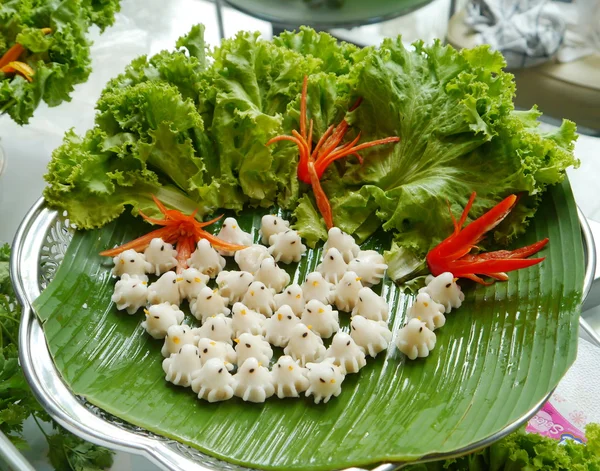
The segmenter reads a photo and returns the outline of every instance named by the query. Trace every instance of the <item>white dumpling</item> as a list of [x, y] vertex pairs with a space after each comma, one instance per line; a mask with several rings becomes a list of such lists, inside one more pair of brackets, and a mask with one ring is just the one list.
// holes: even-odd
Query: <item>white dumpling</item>
[[233, 369], [233, 365], [237, 363], [237, 354], [230, 344], [213, 340], [209, 338], [200, 338], [197, 344], [200, 358], [202, 365], [203, 365], [212, 358], [218, 358], [224, 361], [229, 370]]
[[141, 253], [139, 253], [132, 249], [127, 249], [113, 258], [114, 266], [112, 270], [112, 274], [119, 277], [126, 273], [131, 277], [136, 277], [144, 281], [148, 281], [147, 273], [152, 272], [152, 265], [146, 261], [145, 256]]
[[180, 276], [179, 287], [180, 294], [182, 299], [186, 299], [191, 303], [193, 299], [197, 298], [200, 292], [206, 285], [210, 278], [195, 268], [187, 268], [181, 272]]
[[274, 388], [273, 379], [270, 371], [255, 358], [249, 358], [243, 362], [234, 376], [234, 395], [246, 401], [258, 403], [263, 402], [274, 394]]
[[111, 299], [116, 305], [118, 310], [127, 310], [128, 314], [134, 314], [142, 307], [146, 305], [147, 299], [147, 282], [137, 277], [131, 277], [129, 274], [125, 273], [121, 277], [121, 279], [116, 282], [114, 292]]
[[274, 298], [277, 308], [279, 308], [284, 305], [288, 305], [296, 316], [300, 316], [304, 308], [305, 304], [303, 292], [302, 288], [297, 284], [293, 284], [288, 286], [284, 289], [282, 293], [275, 295]]
[[178, 282], [181, 280], [174, 271], [169, 271], [160, 276], [156, 281], [148, 286], [147, 297], [148, 303], [153, 304], [158, 304], [166, 302], [178, 305], [181, 303], [181, 296]]
[[275, 394], [281, 399], [288, 397], [299, 397], [299, 393], [306, 391], [309, 385], [309, 381], [306, 376], [307, 370], [299, 365], [298, 362], [291, 357], [283, 354], [273, 366], [272, 373], [275, 389]]
[[288, 230], [287, 231], [269, 236], [269, 242], [270, 246], [268, 250], [274, 259], [278, 262], [288, 263], [300, 261], [307, 248], [302, 242], [300, 235], [296, 231]]
[[255, 275], [254, 280], [262, 282], [269, 288], [273, 290], [277, 293], [279, 293], [290, 283], [290, 275], [283, 269], [277, 266], [273, 258], [267, 258], [262, 261], [260, 266]]
[[362, 283], [367, 286], [377, 285], [383, 278], [387, 269], [387, 265], [385, 262], [383, 255], [373, 250], [368, 250], [366, 251], [360, 251], [357, 257], [348, 264], [348, 270], [353, 271], [362, 279]]
[[178, 325], [182, 323], [185, 316], [184, 314], [177, 305], [166, 302], [159, 304], [153, 305], [144, 311], [146, 315], [145, 320], [141, 323], [141, 327], [145, 329], [154, 339], [163, 339], [166, 335], [170, 326], [174, 325]]
[[338, 311], [332, 309], [332, 307], [317, 300], [310, 300], [305, 306], [301, 318], [302, 323], [310, 327], [313, 332], [323, 338], [328, 338], [330, 337], [339, 330], [339, 320]]
[[358, 293], [363, 287], [360, 281], [362, 279], [356, 275], [356, 273], [350, 271], [345, 273], [336, 285], [334, 293], [334, 301], [337, 308], [343, 311], [351, 312], [358, 302]]
[[161, 354], [165, 357], [168, 358], [171, 354], [179, 352], [179, 351], [183, 345], [195, 345], [198, 339], [194, 329], [187, 325], [184, 324], [180, 325], [176, 324], [168, 327], [165, 337], [165, 341], [161, 350]]
[[232, 319], [222, 314], [217, 314], [205, 319], [201, 327], [194, 329], [195, 335], [199, 338], [209, 338], [216, 341], [225, 342], [231, 345], [233, 342], [234, 332], [233, 334]]
[[427, 357], [430, 351], [435, 347], [436, 339], [435, 333], [428, 328], [425, 322], [421, 321], [416, 318], [412, 318], [405, 326], [398, 330], [395, 342], [398, 349], [410, 359], [413, 360], [419, 357]]
[[191, 255], [187, 262], [189, 266], [198, 270], [211, 278], [215, 278], [224, 268], [226, 264], [226, 260], [213, 248], [208, 240], [204, 239], [200, 239], [197, 244], [196, 250]]
[[389, 317], [389, 309], [388, 305], [384, 299], [373, 291], [371, 288], [363, 287], [358, 291], [358, 299], [354, 308], [352, 311], [352, 316], [359, 315], [371, 320], [380, 321], [387, 321]]
[[[226, 242], [237, 245], [250, 246], [253, 244], [252, 235], [242, 230], [236, 219], [232, 217], [227, 217], [223, 223], [217, 237]], [[224, 256], [233, 256], [234, 252], [223, 250], [218, 251]]]
[[269, 254], [267, 247], [261, 245], [255, 244], [244, 249], [236, 251], [234, 258], [240, 269], [241, 270], [254, 274], [258, 269], [262, 261], [267, 258], [272, 258]]
[[271, 316], [276, 308], [273, 292], [263, 283], [258, 281], [254, 281], [249, 287], [241, 302], [251, 309], [255, 310], [268, 317]]
[[328, 232], [328, 238], [323, 247], [323, 251], [326, 252], [331, 248], [336, 248], [340, 253], [347, 264], [356, 257], [358, 256], [360, 249], [352, 236], [342, 231], [337, 227], [332, 227]]
[[152, 265], [151, 272], [158, 276], [167, 271], [177, 266], [178, 263], [176, 258], [177, 254], [177, 250], [175, 250], [172, 244], [164, 242], [162, 238], [155, 238], [150, 241], [150, 243], [143, 253], [146, 258], [146, 261]]
[[266, 340], [272, 345], [280, 347], [285, 347], [288, 343], [293, 328], [296, 324], [300, 323], [300, 319], [295, 315], [290, 307], [286, 305], [283, 305], [275, 312], [273, 316], [265, 321], [264, 326]]
[[261, 242], [265, 245], [269, 243], [270, 236], [276, 234], [283, 232], [289, 229], [290, 223], [278, 216], [274, 215], [264, 215], [261, 220], [261, 229], [260, 227]]
[[232, 306], [232, 328], [235, 337], [238, 337], [244, 333], [250, 333], [256, 335], [263, 335], [265, 322], [267, 320], [265, 316], [249, 308], [239, 301]]
[[298, 323], [292, 330], [288, 344], [284, 350], [284, 354], [291, 356], [294, 360], [298, 360], [301, 365], [303, 366], [310, 362], [316, 362], [321, 360], [324, 356], [326, 350], [320, 337], [309, 329], [304, 323]]
[[435, 277], [429, 276], [426, 279], [427, 285], [419, 290], [419, 293], [424, 292], [428, 294], [435, 302], [444, 305], [446, 314], [450, 312], [452, 308], [459, 308], [464, 300], [464, 292], [463, 294], [460, 287], [456, 282], [457, 278], [454, 278], [452, 273], [446, 272]]
[[215, 280], [219, 288], [220, 295], [228, 299], [228, 304], [233, 304], [240, 301], [246, 292], [250, 284], [254, 281], [254, 277], [251, 273], [243, 271], [221, 271]]
[[233, 388], [235, 381], [222, 360], [218, 358], [212, 358], [206, 362], [199, 372], [195, 374], [191, 384], [192, 390], [197, 394], [199, 399], [207, 400], [209, 403], [227, 400], [233, 397], [234, 392]]
[[324, 254], [322, 262], [316, 267], [316, 271], [320, 272], [327, 281], [331, 283], [337, 283], [347, 271], [347, 265], [338, 249], [334, 248], [329, 248]]
[[191, 385], [193, 375], [198, 373], [202, 367], [198, 353], [197, 347], [192, 344], [186, 344], [181, 347], [178, 353], [171, 354], [170, 357], [164, 359], [162, 363], [162, 368], [166, 375], [164, 379], [176, 385], [187, 387]]
[[428, 329], [433, 330], [442, 327], [445, 323], [446, 319], [444, 315], [445, 309], [443, 305], [435, 302], [431, 298], [425, 291], [418, 293], [415, 301], [409, 309], [408, 312], [408, 319], [416, 318], [426, 323]]
[[313, 272], [308, 274], [306, 279], [302, 285], [302, 289], [305, 302], [309, 301], [312, 299], [316, 299], [326, 304], [332, 302], [335, 288], [334, 284], [327, 281], [320, 272]]
[[345, 376], [343, 370], [338, 366], [334, 365], [331, 359], [320, 363], [310, 363], [306, 365], [307, 369], [307, 377], [309, 381], [309, 387], [305, 392], [306, 397], [313, 395], [315, 404], [322, 402], [327, 403], [333, 396], [337, 397], [341, 392], [341, 386]]
[[351, 323], [351, 336], [356, 343], [361, 348], [372, 357], [375, 358], [380, 351], [386, 350], [393, 335], [384, 321], [374, 321], [357, 315], [352, 318]]
[[221, 314], [229, 315], [230, 310], [227, 306], [227, 298], [223, 298], [218, 292], [217, 290], [213, 290], [209, 287], [204, 287], [199, 293], [197, 298], [190, 304], [190, 311], [196, 318], [204, 323], [208, 318], [214, 315]]
[[341, 367], [345, 374], [357, 373], [360, 369], [366, 365], [365, 353], [363, 351], [356, 343], [349, 334], [342, 332], [337, 332], [333, 338], [330, 347], [326, 350], [325, 358], [331, 358], [334, 364]]
[[243, 364], [247, 358], [254, 358], [264, 364], [268, 364], [273, 356], [273, 351], [269, 343], [261, 336], [248, 333], [244, 333], [234, 340], [238, 343], [235, 348], [238, 365]]

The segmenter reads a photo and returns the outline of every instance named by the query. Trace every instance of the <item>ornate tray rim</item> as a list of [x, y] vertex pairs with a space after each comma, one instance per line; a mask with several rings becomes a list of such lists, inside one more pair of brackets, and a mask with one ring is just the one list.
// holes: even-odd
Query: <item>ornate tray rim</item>
[[[28, 212], [18, 230], [14, 240], [10, 266], [10, 273], [17, 297], [23, 308], [19, 339], [20, 348], [19, 357], [26, 378], [35, 396], [50, 415], [65, 428], [91, 442], [121, 451], [142, 455], [158, 466], [168, 470], [212, 471], [216, 470], [241, 471], [250, 469], [222, 461], [176, 441], [153, 434], [108, 415], [98, 408], [73, 395], [62, 381], [53, 363], [45, 341], [43, 330], [31, 306], [43, 288], [44, 278], [52, 273], [44, 274], [39, 262], [43, 251], [51, 252], [60, 261], [63, 256], [44, 244], [49, 240], [49, 232], [54, 231], [54, 237], [66, 237], [63, 241], [68, 243], [70, 226], [68, 220], [61, 221], [58, 212], [47, 207], [41, 197]], [[433, 454], [418, 461], [423, 462], [449, 458], [462, 455], [485, 447], [514, 431], [531, 418], [550, 397], [551, 392], [533, 408], [514, 422], [490, 437], [448, 454]], [[591, 289], [596, 265], [596, 250], [591, 230], [582, 212], [578, 208], [578, 216], [580, 221], [586, 266], [582, 297], [582, 304]], [[403, 467], [406, 463], [384, 463], [371, 471], [391, 471]], [[598, 341], [598, 337], [584, 320], [580, 318], [580, 327]], [[58, 263], [50, 263], [46, 270], [51, 272], [58, 267]], [[352, 467], [344, 471], [366, 471], [361, 468]]]

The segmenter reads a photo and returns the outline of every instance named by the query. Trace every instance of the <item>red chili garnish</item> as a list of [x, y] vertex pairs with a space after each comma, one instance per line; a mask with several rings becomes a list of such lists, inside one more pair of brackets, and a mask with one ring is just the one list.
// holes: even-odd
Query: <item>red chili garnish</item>
[[[13, 73], [17, 73], [23, 76], [27, 80], [31, 82], [35, 71], [27, 64], [17, 60], [26, 49], [20, 44], [16, 43], [10, 48], [6, 52], [0, 59], [0, 71], [7, 74]], [[50, 34], [52, 32], [51, 28], [42, 28], [41, 31], [44, 35]]]
[[237, 251], [245, 248], [245, 246], [228, 243], [204, 230], [203, 228], [218, 221], [223, 216], [204, 222], [200, 222], [195, 219], [196, 210], [190, 215], [186, 215], [176, 210], [166, 208], [157, 198], [153, 196], [155, 202], [160, 211], [165, 217], [164, 219], [157, 219], [146, 216], [140, 210], [140, 215], [147, 221], [154, 224], [164, 226], [134, 240], [115, 248], [101, 252], [101, 256], [113, 257], [128, 249], [132, 249], [138, 252], [144, 251], [149, 245], [153, 238], [162, 238], [165, 242], [176, 245], [178, 265], [176, 269], [178, 273], [187, 268], [187, 262], [200, 239], [207, 239], [214, 248], [230, 251]]
[[[276, 136], [268, 141], [266, 145], [285, 140], [295, 143], [299, 150], [299, 160], [297, 172], [299, 180], [312, 186], [318, 207], [329, 230], [333, 225], [331, 207], [326, 195], [320, 184], [320, 180], [326, 169], [336, 160], [353, 155], [363, 164], [363, 158], [357, 153], [362, 150], [373, 146], [399, 142], [399, 137], [390, 137], [356, 145], [360, 138], [360, 132], [352, 142], [340, 145], [349, 128], [348, 122], [344, 119], [336, 126], [331, 125], [321, 137], [312, 151], [313, 135], [313, 120], [310, 119], [308, 133], [306, 124], [308, 76], [304, 76], [300, 107], [300, 132], [293, 130], [291, 136], [285, 135]], [[362, 99], [359, 99], [348, 111], [352, 111], [360, 105]]]
[[487, 232], [496, 227], [510, 212], [515, 206], [518, 198], [514, 195], [510, 195], [486, 213], [463, 228], [470, 210], [477, 195], [473, 192], [458, 222], [450, 212], [454, 227], [453, 233], [429, 252], [426, 258], [431, 273], [436, 276], [444, 272], [451, 272], [456, 278], [467, 278], [484, 285], [489, 284], [477, 275], [483, 275], [505, 282], [508, 278], [506, 272], [528, 267], [541, 262], [546, 258], [529, 259], [525, 258], [539, 252], [550, 240], [546, 238], [529, 246], [514, 250], [502, 250], [477, 254], [470, 254], [472, 249], [477, 248], [476, 244], [482, 240]]

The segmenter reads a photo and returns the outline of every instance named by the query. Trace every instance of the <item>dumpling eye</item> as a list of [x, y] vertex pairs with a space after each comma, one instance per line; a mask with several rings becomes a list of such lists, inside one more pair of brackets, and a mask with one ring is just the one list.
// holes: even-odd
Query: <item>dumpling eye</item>
[[292, 241], [289, 243], [292, 245], [296, 243], [296, 240]]
[[180, 348], [178, 353], [181, 354], [182, 352], [182, 348]]
[[205, 348], [203, 351], [203, 353], [208, 353], [208, 348]]
[[289, 315], [287, 316], [290, 321], [292, 318], [292, 317], [293, 316]]
[[320, 379], [320, 382], [325, 383], [327, 382], [322, 378], [318, 378]]
[[265, 286], [261, 286], [261, 290], [264, 290], [265, 288]]
[[223, 224], [222, 227], [225, 228], [228, 226], [225, 224]]
[[451, 283], [447, 283], [449, 284], [445, 284], [447, 285], [444, 287], [449, 288], [451, 287]]
[[240, 277], [241, 279], [244, 275], [243, 271], [241, 274], [240, 272]]
[[308, 332], [306, 332], [302, 334], [302, 337], [305, 338], [308, 336]]
[[220, 368], [218, 371], [218, 373], [222, 373], [223, 372], [223, 368]]
[[351, 286], [351, 284], [353, 283], [349, 282], [348, 281], [347, 286]]
[[136, 261], [133, 259], [131, 259], [130, 262], [133, 263]]
[[187, 283], [191, 284], [191, 280], [187, 280], [186, 279]]
[[275, 220], [277, 219], [273, 220], [273, 224], [276, 225], [277, 225], [277, 220]]
[[350, 346], [351, 342], [350, 340], [349, 340], [346, 345], [349, 346]]
[[215, 330], [215, 326], [213, 324], [211, 327], [212, 332], [213, 331]]
[[311, 313], [313, 312], [309, 309], [307, 309], [308, 314], [309, 313]]
[[160, 317], [156, 315], [152, 317], [156, 318], [154, 319], [159, 319]]
[[332, 255], [330, 255], [330, 259], [333, 260], [334, 260], [334, 256]]
[[356, 328], [352, 325], [351, 324], [351, 329], [354, 330], [356, 330]]
[[251, 347], [252, 346], [248, 343], [246, 343], [245, 346], [250, 349]]
[[362, 297], [359, 297], [359, 301], [362, 302], [363, 302], [363, 301]]
[[160, 250], [163, 251], [164, 251], [165, 247], [166, 246], [162, 245]]
[[173, 281], [173, 284], [175, 284], [177, 280], [175, 278]]
[[422, 332], [423, 331], [423, 327], [422, 326], [419, 328], [419, 332]]
[[212, 297], [212, 295], [210, 295], [205, 299], [210, 300]]
[[252, 373], [256, 370], [253, 368], [248, 371], [251, 373]]
[[292, 294], [290, 290], [287, 290], [287, 294], [290, 295]]

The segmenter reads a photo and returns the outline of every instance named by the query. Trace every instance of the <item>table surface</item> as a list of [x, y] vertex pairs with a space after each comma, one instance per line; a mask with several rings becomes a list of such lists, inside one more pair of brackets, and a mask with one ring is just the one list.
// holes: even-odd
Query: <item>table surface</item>
[[[59, 145], [66, 130], [73, 128], [81, 134], [93, 125], [94, 105], [105, 83], [121, 71], [134, 58], [142, 54], [154, 54], [163, 49], [171, 49], [177, 38], [189, 30], [192, 25], [199, 22], [205, 22], [207, 42], [211, 45], [218, 45], [219, 39], [214, 3], [197, 0], [129, 0], [123, 3], [123, 11], [115, 25], [102, 36], [93, 37], [95, 43], [92, 49], [93, 71], [88, 82], [77, 87], [71, 102], [52, 109], [42, 105], [28, 126], [19, 127], [6, 116], [0, 117], [0, 142], [6, 157], [4, 172], [0, 177], [0, 242], [11, 241], [20, 222], [28, 210], [41, 195], [44, 185], [43, 177], [53, 149]], [[588, 218], [600, 220], [600, 200], [597, 196], [597, 184], [600, 173], [600, 139], [581, 135], [574, 150], [581, 163], [580, 169], [568, 171], [577, 203]], [[226, 34], [231, 35], [242, 29], [260, 30], [266, 38], [272, 33], [270, 24], [250, 18], [236, 11], [224, 9]], [[51, 469], [43, 458], [47, 451], [45, 441], [32, 423], [26, 423], [26, 436], [32, 443], [32, 449], [25, 454], [37, 470]], [[113, 470], [152, 470], [157, 468], [142, 458], [118, 452]]]

